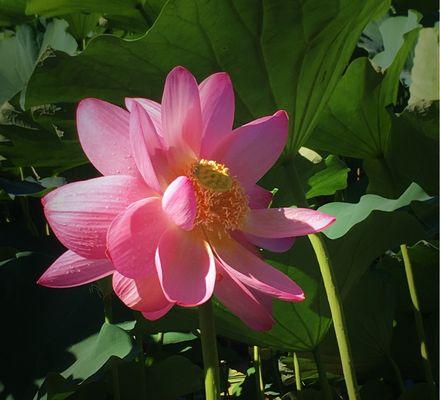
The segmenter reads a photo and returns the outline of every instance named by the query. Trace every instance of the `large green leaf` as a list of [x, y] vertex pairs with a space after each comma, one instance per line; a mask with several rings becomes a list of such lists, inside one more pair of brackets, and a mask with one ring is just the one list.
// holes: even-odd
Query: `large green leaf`
[[55, 132], [51, 133], [40, 129], [33, 129], [12, 125], [0, 125], [0, 134], [8, 139], [0, 140], [0, 154], [8, 160], [12, 165], [22, 167], [28, 166], [39, 167], [55, 167], [60, 169], [65, 169], [86, 163], [87, 161], [78, 142], [74, 140], [63, 140], [56, 136]]
[[26, 8], [26, 13], [30, 15], [37, 14], [49, 17], [64, 15], [79, 12], [94, 12], [114, 14], [122, 13], [128, 9], [134, 7], [138, 1], [136, 0], [102, 0], [98, 1], [94, 0], [28, 0]]
[[119, 28], [126, 31], [143, 33], [152, 25], [165, 1], [166, 0], [145, 0], [141, 1], [135, 0], [30, 0], [27, 2], [26, 13], [29, 15], [37, 14], [47, 17], [76, 15], [75, 19], [78, 20], [79, 13], [101, 15], [105, 16], [111, 27]]
[[369, 180], [369, 192], [392, 198], [398, 197], [412, 182], [416, 182], [430, 193], [438, 193], [438, 170], [437, 166], [438, 154], [438, 122], [436, 114], [437, 104], [433, 105], [424, 115], [407, 111], [399, 116], [392, 115], [386, 107], [396, 103], [399, 75], [406, 58], [418, 35], [418, 28], [405, 35], [405, 41], [393, 62], [383, 78], [375, 72], [366, 58], [357, 59], [350, 66], [335, 91], [327, 108], [323, 113], [319, 125], [307, 145], [318, 150], [330, 151], [334, 154], [365, 159], [365, 167]]
[[[439, 273], [438, 263], [439, 259], [438, 250], [434, 245], [428, 242], [422, 241], [413, 246], [408, 248], [409, 254], [413, 268], [414, 279], [418, 290], [418, 295], [421, 311], [426, 315], [437, 312], [439, 307], [438, 301], [439, 297], [438, 279]], [[380, 266], [385, 270], [391, 274], [397, 283], [399, 299], [398, 308], [400, 312], [404, 312], [412, 316], [413, 310], [409, 292], [405, 270], [401, 252], [385, 257], [381, 261]]]
[[30, 18], [25, 15], [26, 0], [0, 0], [0, 26], [11, 26], [19, 24], [24, 22]]
[[65, 21], [56, 19], [47, 24], [45, 34], [41, 36], [28, 25], [21, 25], [17, 27], [15, 35], [0, 40], [0, 57], [3, 61], [0, 64], [0, 105], [11, 98], [25, 87], [36, 65], [37, 61], [42, 59], [48, 50], [59, 50], [71, 55], [75, 53], [77, 46], [76, 42], [72, 36], [65, 31], [68, 25]]
[[[391, 354], [391, 342], [393, 334], [393, 321], [395, 317], [396, 297], [396, 286], [390, 275], [382, 271], [372, 270], [367, 272], [353, 289], [345, 300], [344, 308], [347, 324], [347, 331], [349, 335], [353, 358], [358, 376], [372, 371]], [[342, 370], [339, 358], [339, 352], [334, 332], [330, 331], [328, 336], [320, 346], [320, 350], [330, 372], [335, 374], [342, 375]]]
[[147, 370], [147, 386], [148, 394], [153, 398], [168, 400], [174, 400], [180, 396], [186, 395], [201, 389], [203, 381], [203, 372], [200, 367], [192, 363], [186, 358], [179, 355], [174, 355], [154, 364]]
[[309, 142], [309, 146], [341, 155], [358, 158], [377, 158], [382, 157], [389, 144], [389, 139], [391, 127], [391, 117], [386, 107], [396, 102], [397, 92], [399, 84], [399, 75], [410, 50], [417, 39], [418, 28], [406, 34], [406, 41], [399, 51], [392, 65], [383, 77], [374, 70], [367, 58], [360, 58], [353, 61], [340, 81], [320, 119], [319, 124]]
[[422, 113], [406, 111], [398, 117], [393, 117], [388, 146], [381, 157], [365, 159], [364, 165], [369, 181], [368, 191], [387, 197], [398, 197], [412, 182], [416, 182], [429, 194], [438, 194], [439, 176], [438, 164], [439, 154], [438, 123], [438, 102], [435, 102], [430, 108]]
[[426, 194], [421, 187], [414, 183], [397, 199], [395, 200], [385, 198], [375, 195], [368, 194], [363, 196], [357, 204], [339, 202], [329, 203], [319, 208], [318, 210], [336, 217], [336, 222], [324, 231], [324, 234], [331, 239], [336, 239], [344, 235], [354, 226], [366, 218], [375, 210], [386, 211], [390, 212], [408, 205], [414, 201], [424, 201], [432, 198]]
[[10, 99], [24, 87], [32, 73], [38, 53], [37, 44], [33, 29], [27, 25], [22, 25], [17, 27], [15, 35], [11, 37], [0, 40], [0, 56], [3, 61], [0, 64], [0, 104]]
[[[0, 287], [2, 323], [5, 328], [2, 333], [3, 346], [1, 351], [0, 378], [6, 389], [1, 393], [6, 397], [9, 393], [15, 399], [32, 399], [37, 389], [36, 381], [45, 377], [48, 371], [62, 371], [75, 360], [72, 354], [67, 352], [67, 348], [98, 331], [103, 319], [102, 302], [97, 293], [90, 290], [90, 285], [64, 290], [44, 288], [36, 284], [37, 279], [53, 261], [53, 257], [23, 251], [3, 264], [0, 269]], [[27, 237], [26, 232], [18, 228], [17, 224], [1, 224], [0, 229], [0, 243], [17, 247], [47, 249], [48, 245], [42, 238]]]
[[[344, 301], [344, 311], [354, 362], [358, 376], [365, 376], [385, 360], [391, 354], [391, 343], [393, 332], [393, 324], [396, 302], [396, 284], [388, 272], [377, 270], [369, 270], [351, 291]], [[329, 374], [335, 377], [342, 376], [342, 371], [339, 352], [334, 331], [330, 330], [326, 337], [319, 346], [318, 350]], [[317, 368], [312, 354], [304, 353], [300, 358], [302, 379], [317, 377]], [[285, 357], [282, 361], [292, 368], [294, 360], [290, 357]]]
[[164, 7], [154, 25], [143, 38], [135, 41], [126, 41], [109, 36], [96, 37], [80, 56], [72, 58], [59, 54], [56, 58], [52, 58], [36, 71], [29, 89], [26, 104], [30, 106], [55, 102], [75, 102], [84, 97], [96, 97], [119, 103], [127, 96], [139, 96], [160, 99], [165, 74], [177, 64], [186, 65], [200, 78], [222, 69], [230, 73], [235, 86], [237, 98], [237, 122], [245, 122], [252, 118], [271, 113], [279, 107], [288, 110], [291, 116], [290, 150], [297, 150], [312, 131], [348, 60], [363, 28], [373, 17], [386, 11], [390, 1], [332, 0], [324, 4], [319, 0], [272, 0], [268, 2], [247, 0], [198, 2], [194, 0], [170, 0]]
[[102, 368], [112, 356], [123, 358], [128, 357], [133, 350], [133, 344], [130, 336], [127, 332], [115, 325], [104, 323], [99, 333], [80, 342], [71, 347], [69, 351], [76, 357], [77, 361], [64, 371], [62, 375], [67, 378], [70, 377], [83, 380], [88, 378]]

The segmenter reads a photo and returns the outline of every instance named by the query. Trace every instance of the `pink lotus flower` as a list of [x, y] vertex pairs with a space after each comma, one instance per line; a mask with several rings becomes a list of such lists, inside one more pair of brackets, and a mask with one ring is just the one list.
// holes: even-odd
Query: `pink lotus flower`
[[268, 330], [273, 324], [271, 306], [272, 298], [298, 302], [305, 298], [302, 289], [288, 277], [268, 264], [259, 256], [258, 247], [280, 252], [289, 249], [296, 237], [323, 230], [333, 222], [335, 218], [313, 210], [296, 208], [268, 209], [272, 194], [256, 184], [276, 161], [287, 141], [288, 116], [283, 110], [233, 129], [234, 97], [231, 82], [226, 73], [213, 74], [198, 86], [194, 77], [183, 67], [177, 67], [167, 76], [161, 105], [149, 99], [126, 98], [126, 110], [98, 99], [86, 99], [80, 102], [77, 112], [77, 127], [82, 146], [91, 163], [105, 176], [66, 185], [46, 195], [42, 201], [47, 219], [59, 240], [69, 249], [44, 273], [37, 283], [50, 287], [69, 287], [84, 284], [112, 274], [114, 291], [127, 306], [142, 312], [147, 319], [153, 320], [165, 315], [175, 304], [189, 308], [204, 303], [213, 295], [254, 330]]

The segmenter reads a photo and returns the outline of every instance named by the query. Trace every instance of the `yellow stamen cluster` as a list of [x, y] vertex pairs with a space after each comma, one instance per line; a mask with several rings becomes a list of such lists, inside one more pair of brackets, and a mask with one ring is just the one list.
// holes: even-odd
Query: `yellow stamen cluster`
[[236, 179], [230, 176], [228, 168], [224, 165], [211, 160], [207, 160], [201, 159], [192, 166], [189, 176], [193, 183], [196, 195], [197, 203], [197, 214], [195, 224], [211, 232], [215, 233], [220, 237], [225, 236], [228, 232], [239, 228], [243, 223], [249, 209], [248, 204], [248, 198], [240, 184]]

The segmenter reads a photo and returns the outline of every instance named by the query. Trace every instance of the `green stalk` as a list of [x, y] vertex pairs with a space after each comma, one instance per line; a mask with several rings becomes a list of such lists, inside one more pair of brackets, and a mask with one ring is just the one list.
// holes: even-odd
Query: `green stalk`
[[295, 378], [296, 390], [299, 391], [297, 392], [302, 391], [301, 378], [299, 362], [296, 351], [295, 353], [294, 351], [293, 356], [294, 374]]
[[313, 352], [314, 359], [317, 367], [318, 373], [320, 383], [324, 396], [325, 399], [330, 400], [333, 398], [331, 388], [328, 381], [324, 364], [323, 365], [321, 357], [318, 349]]
[[262, 374], [261, 361], [260, 350], [258, 346], [253, 346], [253, 363], [255, 370], [255, 380], [256, 386], [257, 400], [264, 400], [264, 386]]
[[205, 380], [205, 390], [206, 400], [220, 400], [220, 381], [219, 366], [214, 318], [212, 300], [210, 299], [199, 307], [199, 319], [204, 367]]
[[[348, 395], [350, 400], [355, 400], [360, 398], [359, 396], [355, 372], [346, 326], [341, 297], [337, 286], [330, 259], [324, 240], [320, 234], [312, 234], [308, 236], [318, 261], [326, 292], [330, 308], [341, 360]], [[283, 165], [286, 171], [291, 180], [291, 190], [297, 205], [301, 207], [307, 207], [308, 205], [295, 167], [292, 159], [286, 159]]]
[[331, 264], [330, 259], [324, 240], [320, 234], [310, 234], [309, 239], [313, 248], [319, 264], [327, 295], [340, 354], [343, 372], [347, 388], [348, 395], [350, 400], [359, 399], [359, 396], [355, 372], [346, 325], [341, 298], [336, 282]]
[[422, 359], [425, 377], [428, 384], [430, 384], [433, 389], [433, 398], [435, 398], [434, 381], [428, 352], [426, 339], [420, 305], [414, 277], [412, 265], [407, 246], [406, 244], [402, 244], [400, 247], [403, 258], [408, 285], [415, 319], [417, 332], [420, 345], [420, 352]]

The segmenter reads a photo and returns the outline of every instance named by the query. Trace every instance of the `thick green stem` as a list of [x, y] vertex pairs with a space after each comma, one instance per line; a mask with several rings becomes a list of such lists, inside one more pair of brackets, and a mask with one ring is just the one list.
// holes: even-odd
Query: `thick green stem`
[[296, 389], [297, 391], [301, 391], [302, 390], [301, 377], [299, 362], [296, 351], [295, 353], [294, 351], [293, 356], [294, 373], [295, 379]]
[[[342, 364], [343, 372], [347, 388], [348, 395], [350, 400], [359, 399], [356, 377], [349, 342], [341, 298], [336, 282], [328, 252], [324, 240], [320, 234], [310, 234], [309, 238], [317, 258], [324, 284], [329, 304], [338, 345]], [[291, 180], [292, 186], [292, 193], [298, 206], [307, 207], [307, 202], [305, 198], [293, 160], [285, 160], [284, 165], [285, 169]]]
[[320, 234], [310, 234], [309, 238], [318, 261], [326, 292], [330, 308], [341, 359], [343, 371], [349, 397], [350, 400], [359, 399], [359, 395], [357, 385], [355, 372], [345, 320], [341, 298], [336, 282], [327, 249], [324, 241]]
[[434, 381], [428, 352], [423, 320], [420, 307], [420, 304], [417, 291], [410, 257], [406, 244], [402, 244], [400, 247], [403, 258], [408, 285], [415, 319], [417, 332], [420, 345], [420, 352], [422, 359], [426, 382], [431, 385], [433, 389], [433, 396], [435, 399]]
[[264, 386], [262, 372], [261, 361], [260, 350], [258, 346], [253, 346], [253, 363], [255, 370], [255, 378], [256, 386], [257, 400], [264, 400]]
[[322, 391], [323, 391], [324, 398], [328, 400], [332, 400], [333, 396], [332, 395], [332, 391], [327, 378], [325, 367], [322, 361], [320, 354], [318, 350], [315, 350], [313, 353], [318, 372], [319, 379]]
[[212, 300], [209, 300], [199, 307], [199, 322], [201, 334], [201, 338], [205, 377], [205, 390], [206, 400], [220, 400], [220, 383], [219, 366], [216, 337], [214, 319]]

